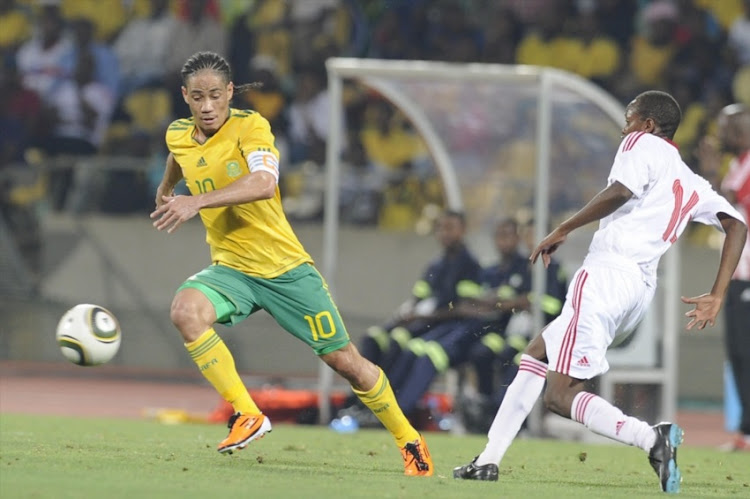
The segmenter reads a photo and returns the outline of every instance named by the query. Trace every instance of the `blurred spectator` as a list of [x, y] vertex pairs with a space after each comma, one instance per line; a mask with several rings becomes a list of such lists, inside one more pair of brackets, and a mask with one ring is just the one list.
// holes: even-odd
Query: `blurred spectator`
[[403, 59], [416, 58], [416, 51], [409, 38], [409, 31], [402, 17], [396, 9], [387, 9], [375, 23], [373, 27], [368, 56], [373, 58], [388, 59]]
[[[52, 135], [44, 146], [45, 151], [52, 156], [63, 155], [86, 156], [95, 154], [104, 140], [115, 104], [115, 97], [106, 86], [96, 81], [94, 77], [95, 66], [94, 55], [90, 52], [80, 52], [75, 67], [73, 78], [67, 79], [60, 83], [58, 89], [49, 97], [55, 116]], [[54, 208], [61, 209], [65, 207], [74, 172], [69, 169], [55, 169], [50, 178], [50, 186]]]
[[452, 62], [477, 62], [480, 58], [482, 39], [482, 34], [470, 21], [467, 17], [465, 8], [456, 0], [450, 0], [436, 4], [434, 17], [436, 21], [432, 24], [428, 38], [428, 49], [433, 57], [442, 60]]
[[64, 63], [65, 58], [72, 49], [72, 42], [65, 34], [64, 28], [65, 26], [58, 6], [53, 3], [45, 2], [42, 6], [36, 20], [35, 35], [21, 46], [17, 53], [17, 66], [22, 77], [24, 86], [34, 91], [46, 101], [70, 75], [66, 70]]
[[728, 43], [733, 52], [737, 62], [741, 66], [750, 66], [750, 0], [743, 0], [743, 15], [737, 18], [732, 24], [728, 33]]
[[319, 165], [324, 164], [326, 151], [326, 143], [328, 139], [330, 114], [329, 105], [329, 94], [326, 87], [326, 77], [324, 65], [320, 63], [313, 66], [302, 68], [297, 72], [297, 83], [293, 99], [289, 108], [289, 121], [290, 159], [292, 163], [308, 160], [312, 161]]
[[125, 7], [129, 2], [124, 2], [121, 0], [57, 0], [61, 5], [61, 10], [63, 18], [67, 20], [86, 18], [90, 20], [94, 28], [94, 36], [96, 40], [106, 43], [111, 43], [119, 32], [127, 19]]
[[694, 157], [700, 134], [705, 127], [705, 121], [708, 119], [705, 106], [700, 99], [700, 87], [693, 82], [677, 77], [670, 77], [669, 87], [673, 96], [680, 106], [682, 113], [682, 119], [673, 140], [679, 147], [680, 153], [684, 161], [689, 165], [695, 164]]
[[[237, 107], [245, 107], [258, 112], [268, 120], [276, 140], [275, 144], [282, 158], [285, 158], [289, 150], [288, 135], [288, 125], [285, 111], [287, 103], [287, 97], [283, 91], [277, 71], [277, 66], [275, 60], [268, 56], [259, 55], [253, 58], [249, 65], [248, 81], [261, 83], [259, 87], [250, 88], [236, 97]], [[235, 83], [240, 84], [245, 82], [235, 77]]]
[[256, 0], [232, 26], [229, 39], [229, 52], [230, 62], [235, 69], [238, 79], [247, 74], [250, 58], [257, 56], [261, 56], [275, 60], [277, 74], [283, 83], [291, 77], [292, 55], [292, 43], [291, 24], [289, 18], [290, 9], [287, 0]]
[[40, 140], [43, 135], [41, 128], [41, 100], [37, 94], [23, 86], [15, 64], [12, 58], [6, 58], [3, 62], [2, 71], [0, 71], [0, 169], [10, 163], [22, 161], [25, 150], [36, 140]]
[[383, 190], [385, 181], [382, 170], [375, 165], [368, 159], [360, 140], [352, 140], [351, 145], [346, 151], [342, 158], [341, 191], [340, 195], [341, 215], [343, 221], [357, 225], [373, 225], [377, 224], [383, 198]]
[[573, 48], [580, 53], [578, 63], [573, 70], [578, 74], [609, 89], [609, 83], [619, 69], [622, 59], [621, 49], [616, 42], [602, 31], [599, 22], [599, 17], [592, 6], [580, 11], [575, 20], [574, 38], [581, 46]]
[[29, 20], [26, 14], [18, 5], [17, 0], [0, 0], [0, 54], [13, 52], [23, 42], [27, 39], [31, 32]]
[[484, 32], [481, 61], [489, 63], [511, 64], [515, 62], [516, 49], [522, 37], [522, 26], [512, 10], [497, 3], [492, 3], [485, 14], [487, 17]]
[[665, 88], [665, 78], [670, 64], [677, 48], [673, 38], [678, 17], [677, 8], [670, 2], [666, 0], [658, 0], [645, 7], [641, 13], [643, 20], [642, 32], [633, 37], [630, 49], [629, 70], [635, 78], [635, 83], [638, 89], [645, 88]]
[[379, 223], [382, 228], [397, 229], [406, 229], [414, 226], [424, 206], [430, 202], [428, 198], [428, 186], [434, 170], [428, 154], [426, 146], [421, 138], [411, 127], [405, 116], [386, 101], [378, 99], [373, 101], [368, 105], [363, 125], [359, 136], [364, 152], [374, 168], [374, 172], [382, 181], [383, 208], [380, 213]]
[[679, 45], [684, 45], [690, 42], [692, 38], [699, 36], [713, 43], [719, 42], [722, 37], [722, 29], [719, 23], [711, 12], [697, 5], [694, 0], [676, 0], [676, 5], [679, 13], [677, 25], [675, 29], [675, 40]]
[[423, 141], [410, 127], [405, 117], [385, 100], [378, 99], [371, 101], [367, 108], [365, 120], [359, 137], [368, 158], [383, 171], [385, 176], [392, 182], [397, 182], [417, 169], [417, 164], [426, 160], [427, 150]]
[[110, 45], [96, 41], [93, 37], [94, 31], [94, 24], [87, 18], [82, 17], [71, 20], [70, 25], [73, 37], [73, 44], [72, 49], [63, 60], [63, 64], [66, 68], [66, 74], [73, 74], [76, 63], [79, 59], [82, 52], [88, 52], [93, 56], [95, 67], [95, 80], [109, 88], [111, 95], [119, 96], [120, 73], [118, 60]]
[[307, 65], [317, 60], [324, 60], [333, 56], [346, 54], [352, 30], [352, 21], [350, 13], [340, 0], [289, 0], [290, 9], [289, 14], [290, 27], [292, 39], [293, 65]]
[[122, 94], [126, 95], [139, 88], [148, 85], [161, 84], [166, 73], [168, 53], [172, 50], [172, 40], [178, 23], [169, 8], [169, 0], [150, 0], [150, 14], [146, 17], [133, 19], [128, 22], [114, 43], [114, 49], [119, 61], [121, 77], [120, 89]]
[[638, 3], [634, 2], [617, 0], [576, 0], [579, 5], [586, 4], [589, 8], [594, 5], [602, 32], [613, 38], [622, 50], [629, 44], [634, 33], [634, 25], [638, 10]]
[[121, 94], [126, 95], [141, 87], [148, 85], [161, 84], [166, 72], [167, 64], [167, 55], [172, 48], [171, 41], [177, 26], [177, 20], [169, 9], [169, 0], [150, 0], [151, 11], [147, 17], [133, 19], [125, 25], [122, 31], [115, 41], [114, 49], [120, 64], [121, 81], [120, 86]]
[[[179, 89], [181, 85], [179, 72], [184, 62], [193, 54], [200, 51], [211, 51], [221, 54], [226, 54], [227, 42], [225, 33], [220, 21], [210, 14], [208, 0], [182, 0], [180, 5], [185, 8], [186, 18], [178, 20], [175, 28], [167, 44], [166, 67], [171, 83], [179, 82], [173, 87]], [[180, 93], [179, 97], [180, 103], [182, 98]]]
[[537, 15], [535, 24], [531, 25], [519, 44], [516, 53], [516, 63], [552, 67], [574, 71], [579, 64], [580, 50], [580, 44], [564, 34], [564, 24], [566, 20], [561, 2], [555, 2], [554, 4], [544, 9]]
[[95, 61], [92, 52], [84, 51], [79, 53], [74, 68], [73, 77], [65, 80], [59, 85], [59, 90], [51, 95], [51, 103], [56, 113], [56, 118], [52, 148], [54, 152], [73, 154], [81, 153], [85, 154], [95, 152], [102, 143], [105, 137], [115, 102], [114, 96], [108, 87], [97, 81], [94, 76], [95, 70]]
[[742, 13], [742, 3], [746, 0], [693, 0], [694, 4], [699, 7], [708, 10], [715, 18], [724, 30], [728, 30], [731, 25]]

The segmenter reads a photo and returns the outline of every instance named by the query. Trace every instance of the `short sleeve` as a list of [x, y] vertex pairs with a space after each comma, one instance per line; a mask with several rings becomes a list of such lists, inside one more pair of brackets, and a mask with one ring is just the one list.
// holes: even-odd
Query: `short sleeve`
[[647, 144], [648, 139], [644, 139], [645, 132], [634, 132], [624, 138], [619, 148], [608, 178], [608, 186], [616, 181], [622, 184], [630, 190], [636, 198], [641, 197], [648, 189], [650, 181], [648, 150]]
[[725, 198], [721, 196], [709, 187], [700, 193], [700, 201], [694, 214], [692, 220], [706, 225], [710, 225], [722, 230], [721, 222], [716, 215], [722, 212], [747, 224], [744, 218]]
[[240, 119], [247, 119], [247, 124], [241, 125], [240, 140], [240, 148], [247, 162], [248, 166], [250, 172], [262, 171], [266, 171], [274, 175], [278, 182], [279, 176], [279, 153], [274, 144], [275, 140], [274, 136], [271, 130], [269, 122], [258, 113], [254, 113]]

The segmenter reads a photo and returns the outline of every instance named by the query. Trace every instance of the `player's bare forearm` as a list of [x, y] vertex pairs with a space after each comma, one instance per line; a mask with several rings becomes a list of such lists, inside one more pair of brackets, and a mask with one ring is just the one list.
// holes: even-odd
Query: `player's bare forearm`
[[225, 187], [196, 196], [197, 197], [200, 208], [211, 208], [238, 205], [271, 198], [275, 195], [276, 187], [276, 179], [272, 174], [265, 171], [258, 171], [242, 177], [233, 182]]
[[566, 235], [577, 229], [590, 223], [601, 219], [609, 215], [625, 204], [634, 195], [629, 189], [619, 182], [614, 182], [600, 192], [575, 214], [560, 224], [558, 228], [562, 233]]
[[694, 328], [703, 329], [707, 326], [713, 326], [722, 306], [731, 277], [738, 263], [747, 235], [747, 228], [744, 223], [723, 213], [719, 213], [718, 216], [725, 231], [726, 236], [722, 252], [720, 264], [714, 284], [710, 293], [688, 298], [682, 297], [684, 303], [694, 305], [694, 308], [685, 314], [690, 320], [686, 327], [688, 330]]
[[722, 250], [720, 263], [715, 282], [710, 293], [716, 296], [724, 297], [728, 288], [731, 277], [735, 270], [741, 257], [742, 252], [747, 238], [747, 227], [743, 222], [723, 213], [718, 213], [719, 218], [726, 235]]
[[172, 153], [170, 152], [167, 158], [163, 177], [158, 189], [156, 202], [159, 206], [161, 203], [161, 196], [165, 195], [169, 195], [173, 192], [174, 188], [183, 177], [182, 169], [175, 159]]

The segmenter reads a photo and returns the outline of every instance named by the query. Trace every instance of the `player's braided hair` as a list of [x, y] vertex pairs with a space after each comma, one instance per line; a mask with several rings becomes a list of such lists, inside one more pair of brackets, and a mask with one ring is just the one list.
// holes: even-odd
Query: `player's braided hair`
[[671, 139], [673, 138], [681, 121], [682, 113], [679, 105], [675, 99], [668, 93], [656, 90], [643, 92], [634, 99], [633, 103], [635, 112], [643, 119], [652, 118], [659, 127], [662, 134]]
[[[232, 80], [232, 73], [231, 68], [227, 60], [220, 55], [216, 53], [208, 51], [202, 51], [194, 54], [187, 60], [181, 69], [181, 76], [183, 84], [186, 85], [189, 78], [202, 70], [210, 70], [215, 72], [222, 76], [227, 84]], [[234, 90], [235, 93], [242, 93], [254, 88], [261, 88], [262, 82], [254, 82], [252, 83], [235, 85]]]

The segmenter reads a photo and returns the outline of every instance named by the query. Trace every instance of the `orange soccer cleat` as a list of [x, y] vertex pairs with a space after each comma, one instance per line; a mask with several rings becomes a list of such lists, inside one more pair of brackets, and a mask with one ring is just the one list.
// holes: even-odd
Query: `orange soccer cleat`
[[420, 435], [419, 439], [412, 442], [407, 443], [404, 447], [400, 449], [404, 463], [404, 474], [408, 476], [433, 476], [433, 463], [424, 438]]
[[230, 430], [228, 435], [217, 447], [218, 452], [231, 454], [233, 450], [245, 448], [251, 441], [262, 438], [264, 435], [272, 430], [271, 422], [264, 414], [251, 414], [247, 415], [237, 412], [230, 417], [227, 425]]

